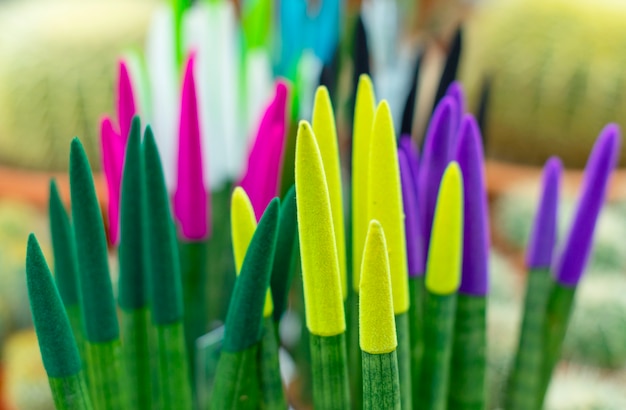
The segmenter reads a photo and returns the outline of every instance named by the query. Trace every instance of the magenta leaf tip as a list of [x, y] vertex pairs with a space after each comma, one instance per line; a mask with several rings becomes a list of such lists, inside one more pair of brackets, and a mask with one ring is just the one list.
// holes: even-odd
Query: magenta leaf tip
[[208, 206], [208, 195], [204, 179], [202, 150], [194, 72], [195, 62], [195, 56], [193, 52], [188, 58], [184, 75], [180, 109], [177, 184], [174, 196], [174, 209], [180, 228], [180, 235], [186, 240], [204, 240], [209, 234], [209, 227], [208, 220], [210, 210]]

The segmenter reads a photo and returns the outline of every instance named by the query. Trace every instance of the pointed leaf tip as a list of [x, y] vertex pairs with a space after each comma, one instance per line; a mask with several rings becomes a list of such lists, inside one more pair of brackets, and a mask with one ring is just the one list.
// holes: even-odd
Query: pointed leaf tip
[[373, 124], [369, 159], [368, 164], [368, 185], [367, 220], [377, 219], [384, 228], [389, 252], [389, 256], [394, 304], [394, 311], [396, 315], [408, 311], [409, 307], [408, 275], [406, 257], [406, 244], [400, 175], [397, 152], [397, 147], [394, 128], [388, 104], [384, 101], [379, 104], [376, 111]]
[[418, 182], [418, 202], [421, 206], [421, 217], [424, 240], [425, 254], [428, 254], [433, 221], [439, 188], [444, 171], [454, 156], [453, 137], [456, 131], [455, 118], [457, 110], [456, 103], [451, 97], [445, 96], [437, 106], [429, 124], [422, 154]]
[[313, 111], [313, 132], [315, 136], [322, 160], [325, 177], [328, 189], [338, 257], [342, 288], [342, 294], [345, 301], [347, 297], [347, 284], [346, 261], [345, 239], [341, 174], [337, 134], [333, 109], [327, 87], [319, 86], [316, 93]]
[[236, 187], [232, 194], [231, 209], [231, 223], [233, 250], [235, 261], [236, 272], [239, 274], [249, 244], [257, 225], [255, 213], [249, 198], [245, 191], [242, 187]]
[[345, 332], [345, 321], [340, 273], [328, 190], [321, 155], [310, 125], [305, 121], [300, 121], [296, 142], [295, 173], [298, 228], [300, 244], [302, 273], [303, 277], [307, 327], [314, 334], [322, 336], [332, 336]]
[[604, 202], [610, 176], [617, 162], [621, 137], [620, 130], [616, 124], [609, 124], [602, 131], [596, 142], [586, 165], [582, 188], [582, 192], [574, 219], [562, 253], [557, 263], [555, 274], [558, 282], [565, 286], [574, 287], [579, 282], [587, 263], [593, 242], [593, 236], [598, 216]]
[[109, 117], [104, 117], [101, 122], [101, 140], [102, 164], [106, 179], [109, 197], [108, 202], [108, 221], [109, 237], [112, 244], [117, 244], [119, 241], [119, 210], [120, 188], [125, 147], [124, 142], [115, 129]]
[[447, 295], [456, 292], [460, 282], [462, 257], [463, 219], [463, 183], [461, 171], [458, 163], [452, 162], [446, 169], [443, 176], [437, 202], [428, 256], [426, 274], [426, 287], [432, 294]]
[[400, 148], [398, 152], [402, 190], [403, 205], [405, 218], [405, 231], [407, 254], [407, 264], [409, 276], [419, 276], [423, 275], [423, 252], [422, 235], [419, 218], [419, 211], [416, 198], [415, 185], [409, 159], [404, 149]]
[[121, 136], [125, 146], [131, 126], [132, 118], [137, 113], [132, 83], [129, 72], [127, 63], [124, 59], [120, 59], [118, 64], [119, 68], [118, 74], [117, 95], [117, 113]]
[[274, 257], [274, 262], [273, 271], [271, 277], [271, 285], [274, 310], [274, 321], [278, 322], [285, 311], [287, 306], [289, 291], [299, 260], [297, 229], [297, 219], [295, 185], [292, 185], [282, 200], [280, 213], [279, 228], [276, 247], [277, 251]]
[[85, 321], [85, 334], [88, 341], [95, 342], [108, 342], [119, 338], [119, 329], [108, 263], [108, 252], [102, 217], [89, 162], [82, 145], [76, 137], [71, 143], [70, 162], [70, 187], [72, 210], [72, 219], [74, 230], [79, 267], [81, 300]]
[[208, 196], [204, 179], [204, 168], [203, 164], [201, 134], [197, 101], [196, 86], [194, 75], [195, 53], [191, 53], [187, 61], [181, 98], [178, 141], [177, 184], [174, 199], [174, 209], [180, 228], [180, 234], [185, 240], [197, 241], [207, 238], [209, 227], [209, 205]]
[[148, 268], [151, 273], [151, 290], [153, 321], [158, 325], [164, 325], [178, 322], [183, 318], [182, 295], [182, 289], [177, 241], [175, 237], [170, 209], [169, 198], [166, 187], [159, 152], [151, 128], [146, 126], [143, 143], [145, 186], [146, 193], [150, 193], [147, 205], [147, 230], [149, 251]]
[[487, 201], [482, 140], [480, 136], [480, 131], [474, 117], [470, 114], [465, 114], [463, 118], [460, 130], [456, 156], [462, 175], [464, 193], [463, 216], [463, 256], [461, 281], [458, 292], [468, 295], [483, 296], [487, 294], [489, 286], [488, 268], [489, 248], [489, 234]]
[[53, 281], [52, 276], [36, 237], [31, 233], [28, 238], [26, 262], [26, 275], [28, 292], [33, 320], [39, 342], [39, 346], [43, 363], [49, 377], [65, 377], [77, 374], [81, 371], [81, 361], [68, 319], [59, 294]]
[[49, 214], [50, 230], [53, 248], [55, 273], [55, 278], [58, 289], [63, 301], [66, 306], [76, 305], [80, 302], [78, 284], [78, 269], [74, 235], [67, 212], [59, 194], [55, 180], [51, 179], [50, 184], [49, 207]]
[[535, 218], [532, 232], [529, 241], [526, 262], [528, 269], [550, 268], [552, 263], [553, 253], [557, 238], [558, 205], [559, 197], [560, 183], [562, 171], [562, 164], [560, 159], [556, 157], [551, 157], [546, 163], [543, 171], [542, 190], [541, 197]]
[[145, 243], [147, 239], [145, 235], [145, 220], [146, 206], [144, 168], [143, 157], [141, 151], [141, 122], [138, 116], [134, 116], [127, 143], [121, 187], [120, 216], [120, 226], [121, 236], [118, 251], [119, 269], [118, 290], [118, 302], [120, 307], [128, 311], [143, 308], [147, 306], [149, 299], [146, 293], [147, 274], [145, 250]]
[[382, 226], [378, 221], [372, 220], [369, 225], [364, 251], [360, 282], [359, 302], [360, 346], [363, 351], [372, 354], [390, 353], [396, 349], [397, 343], [390, 271], [386, 241]]
[[[352, 173], [352, 254], [354, 272], [359, 272], [368, 225], [367, 212], [365, 205], [368, 200], [368, 183], [369, 155], [373, 121], [375, 113], [376, 105], [373, 87], [369, 76], [364, 74], [359, 77], [356, 96], [353, 128]], [[359, 275], [353, 275], [353, 289], [358, 292], [359, 286]]]
[[267, 255], [274, 255], [275, 249], [280, 201], [276, 198], [271, 201], [261, 219], [248, 248], [242, 267], [241, 273], [237, 279], [231, 300], [226, 320], [223, 347], [225, 351], [234, 352], [242, 351], [260, 341], [263, 329], [262, 322], [263, 305], [265, 301], [273, 262], [273, 258]]

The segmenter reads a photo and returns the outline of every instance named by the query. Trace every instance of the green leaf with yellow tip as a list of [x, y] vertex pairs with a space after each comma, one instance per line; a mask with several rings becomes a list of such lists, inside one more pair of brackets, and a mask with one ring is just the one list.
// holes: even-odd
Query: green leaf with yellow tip
[[239, 274], [250, 241], [253, 235], [257, 225], [253, 207], [249, 198], [244, 189], [240, 187], [236, 187], [233, 192], [231, 203], [231, 230], [236, 271]]
[[359, 296], [360, 300], [359, 308], [360, 322], [360, 346], [362, 351], [372, 354], [380, 354], [389, 353], [396, 350], [397, 340], [392, 298], [390, 271], [385, 236], [382, 227], [378, 221], [374, 220], [370, 222], [365, 245], [361, 275]]
[[[254, 210], [250, 200], [244, 189], [240, 187], [236, 187], [232, 195], [231, 210], [231, 223], [233, 250], [235, 261], [236, 274], [239, 275], [249, 245], [257, 226]], [[266, 296], [263, 314], [263, 317], [269, 317], [273, 312], [273, 302], [270, 289], [268, 289]]]
[[368, 167], [370, 140], [376, 102], [372, 83], [368, 75], [360, 75], [356, 96], [352, 145], [352, 257], [353, 275], [353, 289], [358, 292], [359, 288], [359, 275], [364, 243], [369, 221], [367, 217], [368, 185]]
[[296, 143], [295, 176], [298, 225], [307, 327], [312, 334], [320, 336], [331, 336], [342, 334], [346, 328], [339, 266], [329, 196], [322, 159], [313, 131], [307, 121], [301, 121], [299, 127]]
[[263, 297], [268, 287], [273, 264], [273, 255], [275, 251], [279, 211], [280, 206], [278, 198], [274, 198], [267, 207], [252, 238], [243, 263], [241, 273], [237, 279], [230, 302], [225, 324], [223, 347], [224, 351], [237, 352], [247, 349], [261, 340], [262, 332], [262, 323], [261, 306], [263, 302]]
[[325, 177], [327, 183], [337, 250], [343, 297], [345, 301], [347, 295], [347, 283], [345, 237], [342, 191], [340, 162], [338, 149], [337, 134], [332, 105], [328, 91], [325, 86], [319, 86], [316, 92], [313, 110], [312, 127], [318, 146], [321, 155]]
[[448, 295], [456, 292], [460, 283], [462, 256], [463, 224], [463, 180], [458, 163], [452, 161], [446, 169], [443, 176], [439, 191], [433, 224], [426, 270], [426, 287], [429, 292], [440, 295]]
[[404, 216], [395, 133], [388, 102], [384, 101], [379, 104], [374, 117], [368, 164], [368, 200], [367, 204], [368, 212], [368, 220], [377, 219], [385, 230], [391, 275], [394, 310], [395, 315], [407, 312], [409, 307], [408, 276], [404, 224]]

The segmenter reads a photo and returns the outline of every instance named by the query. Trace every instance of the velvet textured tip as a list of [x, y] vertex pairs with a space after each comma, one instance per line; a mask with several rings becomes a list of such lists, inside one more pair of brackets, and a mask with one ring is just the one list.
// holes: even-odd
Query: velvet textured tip
[[277, 81], [275, 91], [275, 96], [268, 106], [261, 121], [256, 138], [249, 153], [246, 172], [239, 184], [248, 193], [258, 219], [262, 215], [267, 205], [273, 197], [277, 196], [283, 157], [287, 127], [287, 113], [286, 113], [288, 90], [286, 83]]
[[119, 338], [119, 329], [111, 280], [109, 272], [107, 248], [104, 227], [96, 194], [90, 165], [83, 147], [76, 137], [71, 143], [70, 162], [70, 188], [72, 208], [72, 219], [76, 241], [80, 277], [79, 282], [82, 296], [81, 300], [84, 317], [84, 326], [86, 338], [90, 342], [108, 342]]
[[526, 258], [526, 264], [529, 269], [551, 268], [553, 253], [557, 238], [557, 219], [560, 182], [562, 170], [562, 164], [560, 159], [556, 157], [551, 157], [546, 163], [543, 170], [542, 191], [540, 202], [535, 218], [532, 232], [529, 241]]
[[244, 350], [261, 341], [263, 309], [273, 263], [273, 255], [275, 251], [280, 205], [279, 199], [274, 199], [270, 203], [251, 239], [241, 267], [241, 272], [236, 282], [228, 312], [225, 324], [224, 342], [223, 347], [226, 351], [235, 352]]
[[346, 327], [338, 261], [329, 195], [320, 152], [310, 125], [303, 120], [299, 126], [296, 144], [296, 159], [295, 168], [298, 227], [300, 244], [307, 326], [312, 334], [323, 336], [333, 336], [343, 333]]
[[[368, 75], [360, 75], [356, 95], [353, 131], [352, 164], [352, 250], [353, 272], [359, 272], [368, 224], [366, 204], [368, 199], [368, 171], [369, 151], [372, 126], [376, 105], [376, 101], [371, 80]], [[359, 285], [359, 274], [354, 274], [353, 279], [353, 289], [358, 293]]]
[[174, 209], [179, 225], [179, 236], [188, 241], [201, 241], [210, 235], [210, 227], [208, 223], [210, 216], [210, 210], [206, 185], [204, 181], [202, 149], [194, 74], [195, 60], [195, 55], [191, 54], [187, 61], [183, 83], [181, 102], [179, 129], [178, 162], [177, 187], [174, 196]]
[[342, 195], [341, 171], [336, 127], [333, 109], [327, 87], [321, 86], [316, 91], [313, 110], [312, 128], [322, 157], [324, 172], [328, 187], [334, 229], [341, 277], [343, 299], [347, 299], [347, 283], [345, 237], [343, 200]]
[[472, 114], [465, 114], [463, 118], [460, 130], [456, 157], [462, 173], [464, 194], [463, 252], [462, 273], [459, 293], [476, 296], [484, 296], [488, 293], [489, 283], [488, 271], [489, 239], [488, 215], [483, 150], [479, 128]]
[[556, 280], [563, 286], [574, 287], [579, 282], [589, 257], [591, 249], [594, 230], [599, 213], [604, 202], [609, 179], [618, 159], [621, 135], [619, 127], [615, 124], [609, 124], [601, 131], [586, 165], [582, 191], [577, 210], [562, 252], [557, 262], [554, 272]]
[[115, 130], [112, 122], [109, 117], [104, 117], [101, 121], [100, 127], [101, 147], [103, 168], [107, 184], [107, 188], [109, 197], [107, 211], [109, 226], [109, 239], [111, 243], [116, 244], [119, 242], [119, 220], [120, 194], [123, 162], [124, 158], [124, 142], [119, 133]]
[[382, 226], [377, 220], [371, 220], [369, 227], [364, 252], [364, 261], [361, 274], [360, 301], [360, 346], [363, 351], [372, 354], [378, 354], [389, 353], [395, 350], [398, 344], [393, 308], [390, 272], [386, 241]]
[[422, 234], [419, 217], [419, 210], [417, 204], [416, 193], [414, 189], [415, 185], [409, 159], [405, 150], [399, 148], [398, 153], [402, 190], [403, 205], [405, 217], [405, 230], [408, 272], [409, 276], [420, 276], [424, 274], [424, 269]]
[[452, 97], [444, 97], [436, 108], [428, 128], [421, 159], [418, 183], [418, 202], [421, 206], [421, 219], [424, 238], [425, 255], [427, 255], [430, 242], [431, 232], [439, 188], [444, 171], [454, 156], [453, 137], [455, 132], [454, 123], [458, 109], [456, 102]]
[[64, 377], [76, 374], [81, 371], [81, 361], [71, 328], [57, 289], [36, 237], [32, 233], [28, 239], [26, 266], [27, 282], [33, 320], [37, 333], [44, 366], [49, 377]]
[[117, 111], [120, 133], [125, 146], [130, 131], [132, 119], [137, 112], [133, 87], [129, 73], [128, 64], [124, 59], [120, 59], [118, 65], [117, 100], [116, 98]]
[[428, 255], [426, 279], [426, 287], [429, 292], [438, 295], [447, 295], [457, 292], [460, 282], [462, 258], [463, 214], [463, 177], [458, 163], [452, 161], [444, 173], [437, 201], [437, 208], [433, 224], [432, 241]]

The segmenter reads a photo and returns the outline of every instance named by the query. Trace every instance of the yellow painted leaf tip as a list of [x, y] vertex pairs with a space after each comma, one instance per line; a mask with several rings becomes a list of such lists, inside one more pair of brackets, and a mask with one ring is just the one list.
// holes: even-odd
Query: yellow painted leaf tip
[[382, 354], [394, 351], [397, 346], [397, 341], [391, 284], [390, 270], [385, 237], [381, 224], [377, 220], [372, 220], [369, 225], [364, 249], [360, 281], [359, 319], [360, 343], [361, 350], [371, 354]]
[[[376, 102], [372, 83], [368, 75], [362, 74], [359, 78], [356, 95], [354, 119], [352, 158], [352, 237], [353, 271], [360, 272], [360, 266], [365, 239], [368, 226], [367, 210], [368, 192], [368, 165], [372, 125], [376, 106]], [[354, 274], [353, 279], [353, 289], [358, 292], [359, 288], [359, 275]]]
[[300, 121], [296, 142], [295, 167], [295, 182], [298, 226], [307, 326], [311, 333], [322, 336], [332, 336], [345, 332], [345, 321], [339, 267], [329, 197], [321, 155], [310, 125], [305, 121]]
[[377, 219], [385, 231], [390, 266], [394, 311], [396, 315], [407, 312], [409, 308], [408, 271], [406, 253], [406, 241], [404, 227], [404, 215], [402, 199], [395, 133], [388, 104], [384, 101], [379, 104], [374, 119], [369, 160], [368, 183], [368, 220]]
[[[235, 260], [236, 274], [239, 275], [249, 244], [256, 229], [257, 224], [253, 207], [247, 194], [242, 187], [236, 187], [233, 192], [231, 202], [231, 228], [233, 251]], [[269, 289], [265, 301], [263, 316], [267, 317], [273, 313], [273, 302]]]
[[317, 88], [314, 105], [312, 129], [318, 145], [322, 161], [329, 194], [333, 224], [335, 235], [342, 288], [342, 294], [344, 301], [347, 297], [347, 283], [345, 237], [341, 175], [341, 171], [336, 129], [332, 105], [328, 91], [324, 85]]
[[231, 202], [231, 230], [236, 272], [239, 274], [248, 246], [256, 228], [257, 223], [252, 204], [245, 190], [241, 187], [236, 187], [233, 192]]
[[452, 161], [447, 167], [442, 178], [434, 217], [426, 271], [426, 288], [432, 293], [442, 295], [452, 294], [457, 291], [460, 283], [462, 258], [463, 224], [463, 179], [458, 163]]

